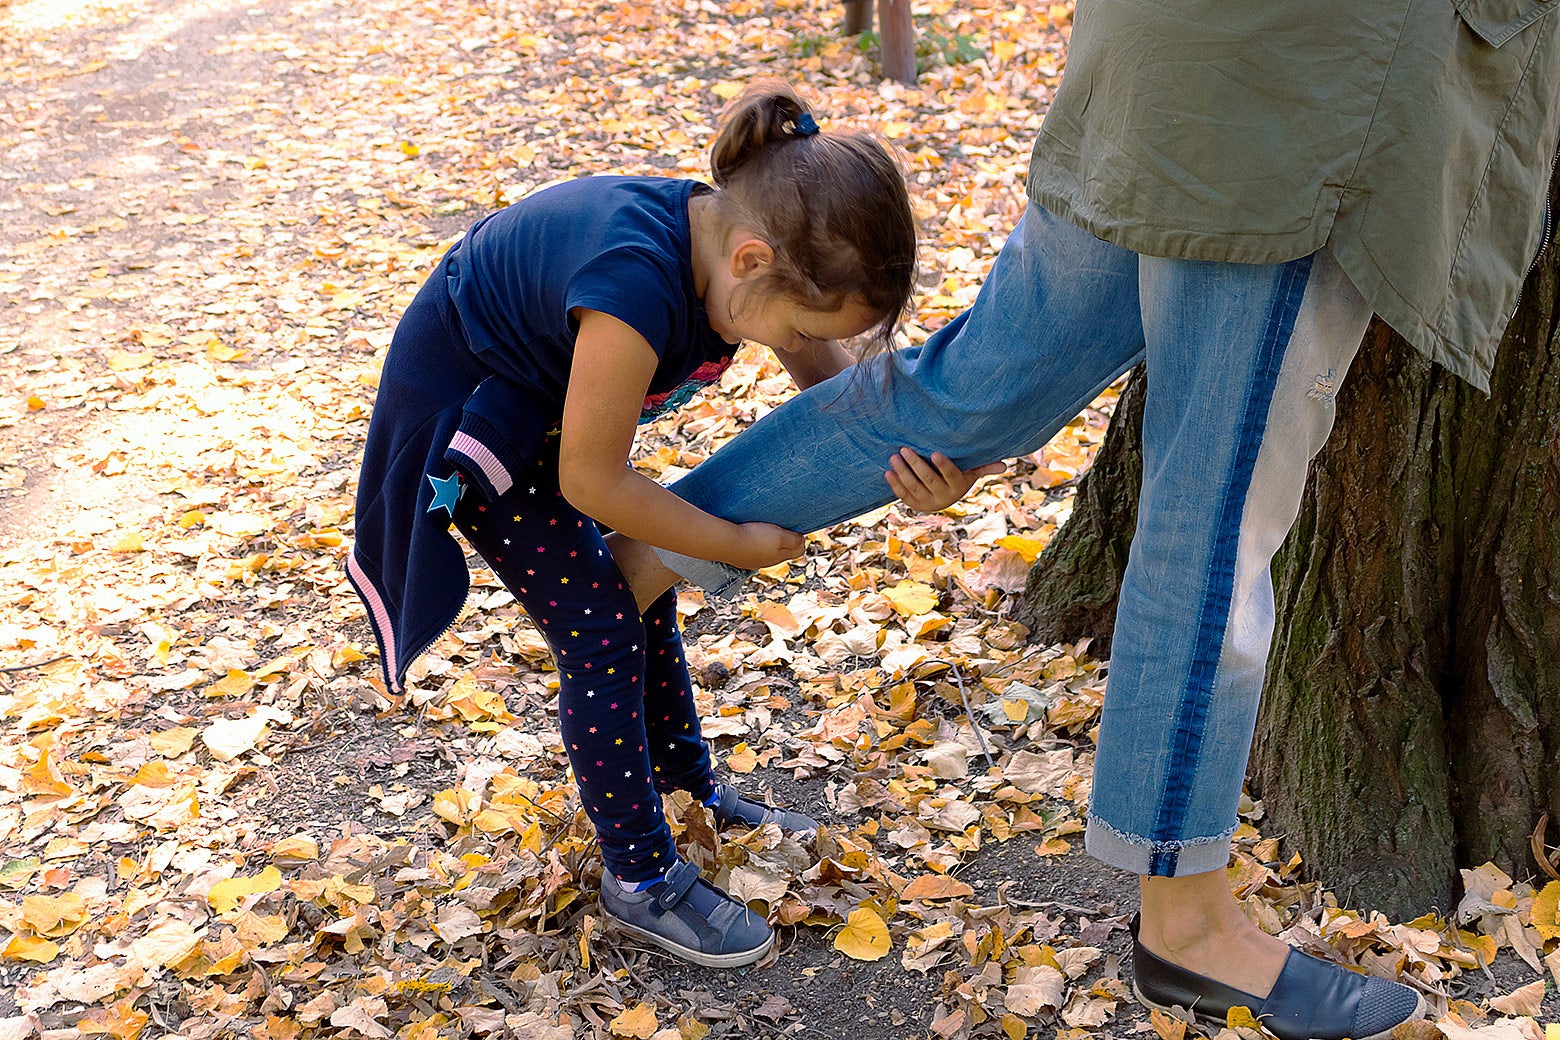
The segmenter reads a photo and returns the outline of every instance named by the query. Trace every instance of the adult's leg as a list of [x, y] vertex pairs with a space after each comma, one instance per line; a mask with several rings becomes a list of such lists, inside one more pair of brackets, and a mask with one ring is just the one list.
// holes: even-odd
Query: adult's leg
[[1086, 841], [1093, 856], [1144, 876], [1142, 942], [1171, 961], [1257, 995], [1268, 993], [1288, 949], [1247, 922], [1223, 881], [1274, 623], [1270, 562], [1297, 515], [1309, 464], [1333, 426], [1335, 394], [1364, 334], [1371, 310], [1326, 251], [1283, 265], [1241, 265], [1142, 258], [1141, 277], [1148, 374], [1139, 519], [1120, 596]]
[[[1032, 204], [1002, 249], [973, 306], [919, 346], [881, 356], [792, 397], [672, 486], [672, 490], [700, 508], [736, 522], [763, 520], [797, 531], [817, 530], [865, 512], [894, 499], [884, 476], [893, 453], [907, 445], [926, 455], [939, 450], [966, 468], [1037, 450], [1143, 354], [1136, 254], [1102, 241]], [[687, 557], [661, 554], [672, 569], [707, 588], [720, 590], [744, 575], [723, 565], [703, 566]]]

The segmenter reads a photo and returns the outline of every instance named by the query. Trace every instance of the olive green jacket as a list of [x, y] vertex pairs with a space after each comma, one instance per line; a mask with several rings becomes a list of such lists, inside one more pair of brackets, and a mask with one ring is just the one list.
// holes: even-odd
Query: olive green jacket
[[1547, 193], [1560, 131], [1560, 0], [1078, 0], [1066, 69], [1034, 150], [1028, 184], [1030, 198], [1108, 241], [1150, 255], [1241, 262], [1281, 262], [1328, 246], [1379, 316], [1430, 357], [1485, 391], [1498, 343], [1548, 226]]

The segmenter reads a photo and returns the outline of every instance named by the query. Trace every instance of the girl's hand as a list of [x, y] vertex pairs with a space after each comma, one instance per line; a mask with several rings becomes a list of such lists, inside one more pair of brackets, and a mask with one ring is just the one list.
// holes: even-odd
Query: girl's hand
[[746, 570], [759, 570], [802, 555], [805, 547], [804, 536], [778, 526], [766, 523], [752, 522], [737, 525], [740, 536], [736, 547], [722, 554], [721, 561]]
[[962, 470], [950, 459], [940, 452], [934, 452], [929, 461], [907, 446], [891, 457], [890, 469], [884, 474], [889, 486], [901, 501], [912, 508], [924, 512], [937, 512], [960, 500], [980, 477], [1005, 472], [1006, 464], [1001, 462], [991, 463], [969, 470]]

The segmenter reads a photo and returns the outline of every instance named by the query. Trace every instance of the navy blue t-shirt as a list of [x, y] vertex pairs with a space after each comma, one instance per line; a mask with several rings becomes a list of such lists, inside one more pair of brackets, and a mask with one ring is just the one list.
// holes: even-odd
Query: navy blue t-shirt
[[657, 414], [688, 396], [677, 391], [693, 376], [700, 385], [713, 380], [735, 349], [712, 330], [693, 285], [688, 201], [699, 182], [669, 178], [598, 176], [564, 182], [535, 193], [475, 224], [447, 256], [447, 286], [470, 347], [485, 365], [551, 403], [561, 413], [578, 327], [570, 312], [580, 306], [613, 315], [640, 333], [660, 357], [644, 408]]

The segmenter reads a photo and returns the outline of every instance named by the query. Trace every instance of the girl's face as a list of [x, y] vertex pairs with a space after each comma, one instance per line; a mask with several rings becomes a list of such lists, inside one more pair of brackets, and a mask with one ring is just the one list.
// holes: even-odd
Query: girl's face
[[[792, 297], [754, 292], [738, 292], [730, 302], [732, 306], [725, 316], [727, 328], [715, 328], [729, 342], [744, 340], [764, 345], [778, 352], [790, 353], [804, 350], [821, 342], [846, 340], [866, 332], [875, 324], [873, 312], [859, 300], [849, 300], [837, 311], [810, 311]], [[711, 325], [716, 326], [715, 315], [711, 315]]]
[[773, 259], [770, 247], [759, 238], [744, 238], [728, 253], [726, 263], [710, 282], [703, 301], [710, 326], [729, 343], [744, 340], [765, 345], [778, 352], [797, 352], [819, 342], [848, 339], [870, 330], [875, 323], [873, 311], [860, 299], [850, 299], [835, 311], [812, 311], [790, 296], [766, 292], [758, 285]]

